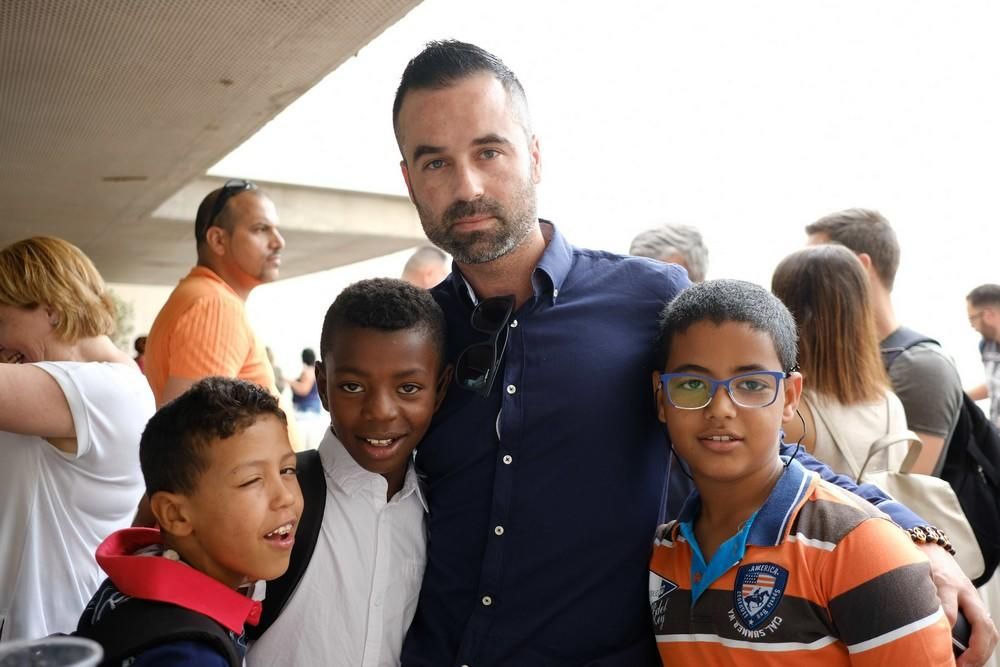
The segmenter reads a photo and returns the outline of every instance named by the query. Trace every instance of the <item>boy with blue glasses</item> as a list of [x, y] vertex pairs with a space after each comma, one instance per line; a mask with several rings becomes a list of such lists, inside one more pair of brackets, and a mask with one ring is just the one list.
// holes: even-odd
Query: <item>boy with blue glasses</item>
[[659, 368], [652, 377], [658, 417], [666, 426], [674, 451], [688, 469], [696, 487], [676, 520], [658, 529], [650, 566], [649, 598], [659, 652], [664, 665], [953, 665], [950, 630], [931, 581], [927, 561], [905, 533], [871, 505], [819, 479], [793, 459], [779, 456], [782, 424], [795, 418], [803, 380], [796, 367], [796, 327], [792, 316], [776, 297], [757, 285], [738, 281], [713, 281], [690, 287], [664, 309], [657, 348]]

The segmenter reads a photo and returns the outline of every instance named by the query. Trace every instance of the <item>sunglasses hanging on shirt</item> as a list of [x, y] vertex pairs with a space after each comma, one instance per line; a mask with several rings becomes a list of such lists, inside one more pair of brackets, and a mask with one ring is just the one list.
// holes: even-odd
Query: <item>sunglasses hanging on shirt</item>
[[482, 300], [476, 306], [471, 315], [470, 322], [473, 329], [490, 335], [487, 340], [467, 346], [459, 356], [455, 368], [456, 382], [462, 387], [484, 397], [489, 395], [497, 375], [508, 340], [508, 326], [514, 309], [515, 299], [513, 295], [506, 295]]

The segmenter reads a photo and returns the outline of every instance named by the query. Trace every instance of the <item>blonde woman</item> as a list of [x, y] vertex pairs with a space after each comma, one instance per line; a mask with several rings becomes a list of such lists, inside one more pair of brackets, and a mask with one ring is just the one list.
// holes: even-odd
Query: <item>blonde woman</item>
[[0, 249], [0, 352], [5, 363], [0, 364], [0, 524], [0, 640], [32, 638], [74, 630], [79, 614], [102, 579], [93, 554], [101, 540], [116, 529], [127, 526], [143, 488], [138, 459], [138, 444], [142, 428], [155, 409], [151, 389], [131, 357], [113, 345], [114, 311], [103, 282], [90, 260], [74, 245], [56, 238], [34, 237]]

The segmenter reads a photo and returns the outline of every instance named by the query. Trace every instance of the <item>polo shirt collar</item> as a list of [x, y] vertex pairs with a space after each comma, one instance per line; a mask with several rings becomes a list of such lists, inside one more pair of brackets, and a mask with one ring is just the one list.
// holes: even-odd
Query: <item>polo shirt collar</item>
[[[332, 430], [328, 428], [318, 448], [321, 461], [327, 478], [347, 495], [352, 497], [366, 489], [373, 488], [384, 498], [388, 484], [382, 475], [368, 471], [357, 463]], [[389, 502], [394, 503], [402, 502], [411, 495], [415, 495], [426, 513], [428, 509], [412, 461], [408, 466], [402, 488]]]
[[[782, 473], [771, 493], [758, 512], [752, 522], [746, 544], [758, 546], [778, 546], [783, 540], [795, 510], [805, 499], [815, 474], [808, 471], [797, 460], [791, 460]], [[685, 502], [678, 518], [678, 522], [694, 522], [700, 507], [700, 495], [694, 489]], [[788, 463], [790, 458], [780, 455], [782, 463]]]
[[211, 280], [217, 283], [236, 296], [237, 294], [234, 289], [219, 276], [219, 275], [209, 268], [201, 265], [194, 266], [186, 277], [187, 278], [192, 278], [199, 277]]
[[[539, 218], [540, 229], [547, 243], [546, 248], [532, 275], [532, 282], [536, 298], [548, 293], [553, 304], [557, 301], [562, 286], [573, 264], [573, 249], [565, 237], [552, 222]], [[465, 278], [457, 264], [453, 260], [451, 279], [456, 293], [465, 298], [474, 306], [478, 304], [479, 300], [472, 287]]]
[[97, 547], [96, 560], [120, 592], [129, 597], [173, 604], [203, 614], [238, 635], [243, 633], [245, 624], [255, 625], [260, 621], [261, 604], [187, 564], [164, 557], [133, 555], [136, 551], [163, 542], [159, 530], [148, 528], [128, 528], [113, 533]]

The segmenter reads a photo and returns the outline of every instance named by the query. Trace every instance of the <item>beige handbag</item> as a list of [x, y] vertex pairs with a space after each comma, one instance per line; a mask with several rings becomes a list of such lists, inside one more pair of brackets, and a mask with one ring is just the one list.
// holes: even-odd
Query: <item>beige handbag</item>
[[[830, 433], [835, 446], [847, 462], [852, 476], [858, 484], [866, 483], [875, 485], [918, 515], [945, 532], [956, 550], [955, 558], [967, 577], [974, 579], [982, 574], [985, 566], [975, 535], [950, 484], [944, 480], [933, 476], [909, 472], [919, 457], [923, 443], [913, 431], [907, 429], [889, 432], [873, 443], [863, 464], [859, 468], [849, 448], [843, 445], [840, 436], [834, 425], [827, 420], [822, 413], [811, 406], [814, 419], [821, 420]], [[869, 471], [869, 466], [883, 452], [887, 460], [890, 447], [908, 445], [907, 453], [898, 470]], [[889, 410], [887, 408], [887, 428], [888, 432]]]

